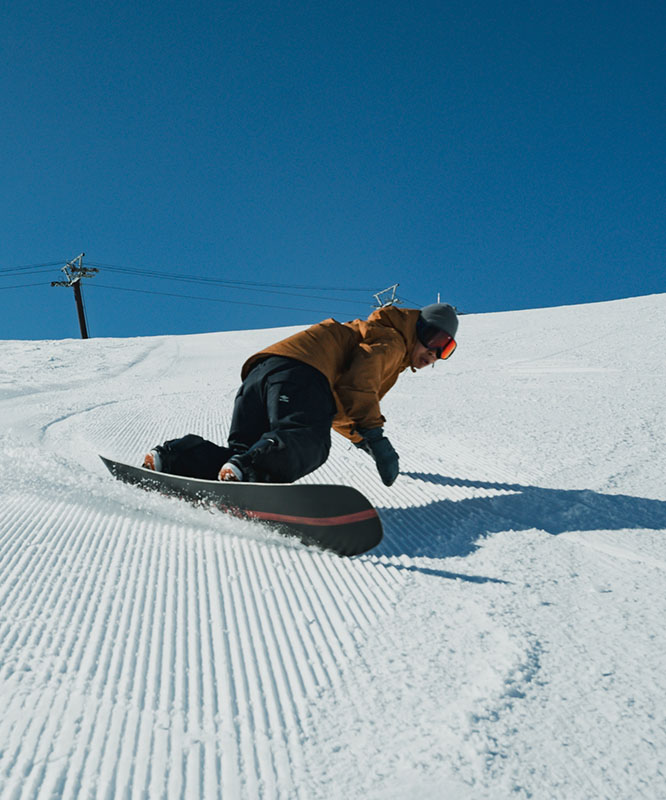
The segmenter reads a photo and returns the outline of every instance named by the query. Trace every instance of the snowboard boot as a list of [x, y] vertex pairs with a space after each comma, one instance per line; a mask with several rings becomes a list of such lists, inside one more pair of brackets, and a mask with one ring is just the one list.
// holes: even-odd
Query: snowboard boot
[[158, 446], [149, 451], [145, 456], [142, 466], [146, 469], [159, 472], [163, 472], [163, 467], [162, 448]]
[[217, 480], [224, 481], [265, 482], [271, 482], [270, 476], [265, 470], [261, 468], [260, 463], [266, 455], [272, 450], [280, 447], [280, 442], [276, 439], [262, 438], [245, 452], [233, 455], [221, 468]]
[[218, 481], [228, 481], [239, 482], [244, 480], [243, 472], [241, 470], [237, 465], [232, 462], [226, 462], [221, 468], [218, 477]]

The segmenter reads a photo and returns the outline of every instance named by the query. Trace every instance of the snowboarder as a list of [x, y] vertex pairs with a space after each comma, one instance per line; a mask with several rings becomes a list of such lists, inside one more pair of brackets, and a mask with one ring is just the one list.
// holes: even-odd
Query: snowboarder
[[329, 455], [331, 427], [372, 456], [384, 485], [391, 486], [399, 472], [399, 456], [384, 433], [379, 402], [408, 366], [414, 371], [451, 356], [455, 349], [458, 320], [454, 307], [439, 302], [420, 309], [402, 309], [392, 306], [376, 309], [367, 319], [341, 323], [330, 318], [252, 355], [241, 368], [242, 384], [235, 399], [227, 447], [222, 447], [193, 434], [165, 442], [148, 452], [143, 467], [184, 476], [224, 481], [291, 482], [323, 465]]

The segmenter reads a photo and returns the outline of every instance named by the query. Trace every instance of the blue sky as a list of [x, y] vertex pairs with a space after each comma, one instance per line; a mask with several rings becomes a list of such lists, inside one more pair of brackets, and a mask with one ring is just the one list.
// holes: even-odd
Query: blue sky
[[[6, 4], [0, 18], [2, 64], [0, 132], [0, 339], [77, 337], [79, 333], [72, 289], [51, 287], [65, 261], [85, 251], [84, 264], [97, 265], [100, 273], [83, 283], [91, 336], [126, 336], [269, 327], [367, 315], [373, 293], [395, 282], [409, 306], [444, 299], [468, 313], [578, 303], [666, 291], [666, 12], [663, 2], [362, 2], [75, 2], [46, 2]], [[190, 276], [187, 283], [163, 275]]]

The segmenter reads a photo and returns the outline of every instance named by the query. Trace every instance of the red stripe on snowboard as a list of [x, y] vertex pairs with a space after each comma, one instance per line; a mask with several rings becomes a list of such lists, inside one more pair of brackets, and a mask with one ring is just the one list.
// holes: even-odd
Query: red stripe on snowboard
[[375, 509], [367, 509], [362, 511], [350, 514], [331, 517], [308, 517], [278, 514], [270, 512], [246, 511], [245, 513], [254, 518], [271, 521], [314, 526], [333, 526], [361, 522], [378, 516]]

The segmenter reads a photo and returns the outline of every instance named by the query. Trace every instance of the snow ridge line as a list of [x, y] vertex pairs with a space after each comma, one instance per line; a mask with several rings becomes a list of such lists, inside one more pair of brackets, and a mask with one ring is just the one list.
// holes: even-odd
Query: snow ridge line
[[192, 432], [220, 443], [226, 441], [229, 420], [228, 415], [218, 408], [196, 407], [196, 397], [185, 394], [154, 398], [152, 402], [153, 413], [147, 416], [145, 410], [146, 400], [143, 396], [94, 404], [63, 415], [43, 426], [42, 436], [45, 443], [57, 443], [73, 434], [80, 438], [91, 439], [93, 452], [109, 453], [129, 463], [139, 463], [145, 453], [152, 447], [168, 438], [174, 438]]

